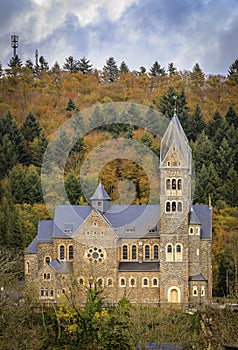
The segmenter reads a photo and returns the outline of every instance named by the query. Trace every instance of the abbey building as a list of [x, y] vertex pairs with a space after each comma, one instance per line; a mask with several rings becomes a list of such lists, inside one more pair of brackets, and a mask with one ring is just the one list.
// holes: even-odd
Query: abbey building
[[192, 158], [190, 146], [177, 116], [174, 115], [161, 141], [160, 162], [160, 205], [113, 205], [101, 182], [92, 196], [90, 205], [84, 206], [59, 205], [55, 209], [54, 219], [40, 221], [37, 235], [25, 252], [25, 279], [27, 284], [34, 284], [39, 301], [56, 302], [63, 302], [65, 297], [77, 297], [78, 303], [85, 304], [88, 288], [102, 288], [105, 303], [117, 303], [124, 295], [133, 303], [160, 305], [171, 303], [190, 305], [209, 303], [212, 296], [211, 242], [212, 236], [212, 210], [208, 205], [192, 205]]

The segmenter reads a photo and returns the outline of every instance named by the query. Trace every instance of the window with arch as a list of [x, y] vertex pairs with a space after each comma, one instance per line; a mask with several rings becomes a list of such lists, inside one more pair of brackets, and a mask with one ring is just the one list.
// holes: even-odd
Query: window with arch
[[30, 264], [27, 260], [26, 265], [26, 274], [30, 274]]
[[137, 259], [137, 246], [136, 245], [132, 245], [132, 259], [135, 260]]
[[191, 227], [189, 230], [189, 234], [192, 235], [194, 234], [194, 229]]
[[201, 296], [205, 296], [205, 287], [203, 285], [201, 288]]
[[123, 245], [122, 252], [122, 256], [123, 260], [127, 260], [128, 258], [128, 246], [127, 245]]
[[198, 291], [197, 286], [193, 286], [193, 296], [198, 296]]
[[159, 249], [158, 245], [154, 245], [153, 250], [153, 258], [156, 260], [158, 260], [159, 256]]
[[176, 190], [176, 179], [172, 179], [172, 189], [175, 190]]
[[177, 244], [175, 250], [175, 260], [178, 261], [182, 261], [182, 246], [181, 244]]
[[176, 203], [174, 200], [172, 203], [172, 212], [175, 212], [176, 210]]
[[130, 286], [133, 287], [136, 285], [136, 282], [134, 278], [131, 278], [130, 281]]
[[51, 262], [51, 258], [48, 256], [46, 256], [45, 259], [45, 263], [48, 264]]
[[45, 281], [46, 280], [50, 280], [51, 278], [51, 277], [50, 273], [44, 273], [43, 277]]
[[125, 280], [126, 279], [122, 278], [120, 280], [120, 286], [124, 287], [126, 284]]
[[153, 278], [152, 282], [152, 286], [155, 287], [159, 286], [158, 285], [158, 279], [157, 278]]
[[143, 278], [142, 285], [144, 287], [148, 287], [149, 286], [149, 282], [148, 278]]
[[109, 286], [113, 286], [113, 280], [110, 278], [108, 278], [107, 281], [107, 285]]
[[79, 283], [80, 285], [84, 285], [84, 279], [83, 278], [79, 278]]
[[173, 261], [173, 248], [172, 244], [168, 244], [166, 248], [166, 260], [169, 261]]
[[166, 179], [166, 190], [170, 190], [170, 179]]
[[178, 179], [177, 186], [178, 190], [182, 190], [182, 180], [180, 179]]
[[65, 246], [64, 245], [60, 245], [60, 260], [64, 260], [65, 258]]
[[103, 279], [102, 278], [98, 278], [97, 281], [97, 285], [100, 287], [104, 286], [103, 285]]
[[73, 245], [69, 245], [68, 249], [69, 259], [70, 260], [72, 260], [74, 257], [74, 250]]
[[150, 259], [150, 246], [149, 245], [145, 245], [145, 259]]
[[166, 212], [170, 212], [171, 209], [170, 202], [166, 202]]
[[182, 212], [182, 202], [178, 202], [178, 212]]
[[41, 288], [40, 291], [40, 297], [44, 297], [44, 288]]

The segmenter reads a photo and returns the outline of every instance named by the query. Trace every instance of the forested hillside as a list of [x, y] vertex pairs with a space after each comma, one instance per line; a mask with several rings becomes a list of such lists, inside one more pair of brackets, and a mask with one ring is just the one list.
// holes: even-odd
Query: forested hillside
[[[210, 198], [214, 211], [213, 259], [214, 279], [214, 294], [218, 296], [230, 295], [237, 296], [238, 292], [238, 245], [238, 81], [236, 64], [231, 65], [228, 77], [210, 75], [206, 76], [197, 63], [191, 71], [178, 72], [171, 62], [167, 71], [156, 62], [147, 73], [144, 67], [137, 71], [130, 72], [125, 62], [118, 67], [112, 56], [101, 70], [94, 69], [86, 57], [78, 61], [69, 56], [62, 68], [56, 63], [50, 70], [45, 59], [41, 58], [39, 66], [34, 66], [30, 60], [24, 66], [17, 56], [11, 59], [7, 69], [0, 68], [0, 96], [0, 242], [2, 246], [23, 251], [36, 234], [38, 221], [50, 217], [45, 207], [41, 187], [41, 167], [42, 159], [48, 143], [53, 137], [54, 132], [77, 112], [80, 128], [91, 124], [91, 129], [100, 121], [100, 126], [88, 133], [74, 145], [67, 160], [65, 171], [65, 187], [71, 204], [86, 204], [86, 200], [80, 184], [80, 171], [82, 163], [90, 151], [105, 141], [121, 137], [141, 142], [159, 156], [159, 139], [146, 129], [147, 124], [160, 113], [171, 119], [176, 104], [177, 113], [191, 144], [196, 176], [194, 203], [208, 203]], [[142, 168], [129, 160], [116, 158], [100, 171], [99, 177], [113, 200], [119, 200], [118, 184], [120, 180], [129, 179], [134, 183], [136, 192], [134, 203], [143, 204], [148, 202], [149, 194], [148, 178]], [[143, 129], [126, 123], [126, 116], [116, 110], [110, 102], [128, 102], [126, 114], [136, 118], [139, 112], [138, 105], [144, 105], [147, 111]], [[114, 124], [107, 124], [103, 118], [105, 106], [111, 106], [110, 114], [114, 116]], [[71, 135], [62, 134], [60, 148], [67, 144]], [[83, 112], [92, 107], [93, 111], [90, 115]], [[89, 185], [95, 185], [98, 179], [94, 177]]]

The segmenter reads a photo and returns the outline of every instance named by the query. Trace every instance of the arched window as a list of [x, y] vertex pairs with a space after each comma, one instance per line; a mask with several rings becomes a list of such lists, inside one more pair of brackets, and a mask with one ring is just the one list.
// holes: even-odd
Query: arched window
[[137, 259], [137, 247], [138, 246], [134, 245], [132, 247], [132, 259], [135, 260]]
[[125, 280], [126, 279], [122, 278], [120, 280], [120, 286], [125, 286]]
[[60, 260], [64, 260], [65, 258], [65, 249], [64, 245], [60, 245]]
[[182, 212], [182, 202], [178, 202], [178, 212]]
[[154, 278], [152, 282], [152, 286], [154, 287], [158, 286], [158, 279], [156, 278]]
[[179, 243], [176, 247], [176, 253], [181, 253], [182, 249], [181, 250], [181, 246]]
[[166, 212], [170, 212], [171, 208], [170, 207], [170, 202], [166, 202]]
[[102, 278], [99, 278], [97, 281], [98, 286], [102, 287], [103, 286], [103, 282]]
[[128, 259], [128, 249], [127, 245], [123, 245], [123, 259], [126, 260]]
[[189, 233], [192, 235], [194, 232], [193, 228], [192, 227], [189, 229]]
[[159, 257], [159, 249], [158, 245], [154, 245], [154, 252], [153, 257], [156, 261]]
[[181, 244], [177, 244], [176, 246], [175, 255], [175, 260], [178, 261], [182, 261], [182, 246]]
[[112, 286], [113, 284], [113, 282], [111, 278], [108, 278], [107, 283], [108, 286]]
[[135, 286], [135, 280], [136, 279], [132, 278], [130, 280], [130, 286], [133, 287]]
[[84, 284], [84, 282], [83, 278], [80, 278], [79, 280], [79, 284], [82, 285]]
[[142, 286], [144, 287], [148, 287], [149, 286], [149, 282], [147, 278], [145, 278], [144, 277]]
[[175, 212], [176, 210], [176, 203], [174, 200], [172, 203], [172, 212]]
[[166, 190], [169, 190], [170, 188], [170, 179], [166, 179]]
[[172, 179], [172, 189], [175, 190], [176, 188], [176, 179]]
[[73, 245], [69, 245], [69, 249], [68, 247], [69, 251], [69, 260], [72, 260], [74, 257], [74, 252]]
[[48, 256], [46, 257], [45, 258], [45, 263], [48, 264], [49, 264], [51, 260], [49, 256]]
[[198, 296], [198, 291], [197, 286], [193, 286], [193, 296]]
[[26, 273], [29, 274], [30, 272], [30, 263], [28, 262], [26, 262]]
[[182, 190], [182, 181], [183, 180], [179, 179], [178, 180], [177, 186], [178, 190]]
[[145, 245], [145, 259], [150, 259], [150, 246], [149, 245]]
[[168, 244], [166, 248], [166, 260], [169, 261], [173, 261], [173, 246], [170, 244]]
[[44, 288], [41, 288], [40, 292], [40, 296], [43, 297], [44, 297]]

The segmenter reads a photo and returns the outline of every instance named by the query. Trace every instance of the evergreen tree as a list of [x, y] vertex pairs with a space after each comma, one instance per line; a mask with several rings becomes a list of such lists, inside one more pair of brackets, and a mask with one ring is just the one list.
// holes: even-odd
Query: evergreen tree
[[32, 60], [28, 59], [25, 63], [25, 67], [29, 68], [33, 73], [34, 68], [34, 64], [33, 64]]
[[233, 81], [238, 82], [238, 58], [229, 66], [228, 75], [228, 76], [230, 80], [235, 80]]
[[84, 74], [88, 74], [92, 72], [92, 64], [90, 64], [90, 60], [88, 60], [84, 57], [80, 59], [78, 63], [78, 67], [79, 71], [83, 73]]
[[41, 130], [39, 137], [35, 137], [33, 141], [29, 143], [28, 144], [27, 153], [29, 161], [28, 164], [32, 164], [36, 166], [37, 167], [41, 167], [43, 159], [43, 157], [47, 147], [47, 141], [44, 135], [44, 132]]
[[129, 73], [129, 69], [126, 63], [123, 61], [120, 66], [119, 71], [120, 69], [120, 73]]
[[12, 69], [17, 68], [21, 68], [23, 64], [22, 63], [21, 59], [20, 59], [17, 54], [16, 56], [11, 58], [8, 64], [8, 66]]
[[207, 167], [212, 163], [215, 161], [215, 152], [212, 141], [208, 139], [208, 138], [203, 131], [198, 137], [196, 141], [192, 146], [193, 152], [193, 159], [195, 166], [196, 172], [200, 172], [201, 169], [204, 164]]
[[51, 70], [52, 70], [53, 73], [58, 74], [61, 70], [59, 63], [56, 61], [53, 66]]
[[68, 111], [76, 110], [76, 106], [72, 99], [70, 98], [68, 101], [66, 109]]
[[40, 56], [39, 61], [40, 65], [40, 69], [41, 71], [45, 71], [45, 72], [49, 70], [49, 65], [47, 61], [45, 60], [44, 56]]
[[139, 75], [147, 74], [146, 73], [146, 68], [143, 66], [140, 67]]
[[150, 69], [150, 75], [152, 76], [165, 75], [166, 73], [165, 69], [162, 67], [161, 66], [156, 60]]
[[201, 68], [200, 67], [200, 66], [197, 62], [193, 67], [192, 72], [200, 75], [204, 75], [204, 74]]
[[235, 171], [233, 166], [231, 166], [231, 167], [228, 171], [227, 176], [224, 183], [223, 184], [220, 188], [219, 191], [221, 195], [222, 200], [224, 200], [227, 204], [228, 205], [232, 207], [238, 206], [238, 173]]
[[105, 80], [109, 81], [107, 82], [112, 82], [116, 81], [119, 77], [119, 70], [117, 66], [116, 62], [113, 57], [108, 57], [110, 58], [106, 61], [106, 65], [104, 65], [103, 70], [105, 76]]
[[237, 115], [233, 107], [231, 106], [230, 106], [225, 116], [226, 119], [228, 124], [231, 125], [233, 124], [235, 128], [237, 128], [238, 130], [238, 113]]
[[35, 137], [39, 137], [41, 130], [41, 128], [38, 121], [34, 115], [31, 111], [28, 115], [21, 128], [21, 132], [24, 138], [27, 142], [31, 142], [33, 141]]
[[234, 164], [234, 154], [233, 150], [230, 146], [226, 138], [223, 138], [223, 139], [218, 149], [217, 148], [216, 161], [216, 169], [218, 174], [223, 181], [225, 181], [227, 177], [227, 174], [229, 170]]
[[198, 174], [196, 171], [196, 184], [194, 196], [193, 201], [195, 203], [208, 203], [208, 199], [211, 195], [212, 203], [216, 204], [216, 202], [219, 198], [218, 194], [218, 190], [221, 183], [216, 171], [212, 163], [206, 167], [204, 164]]
[[205, 132], [207, 136], [211, 139], [213, 138], [216, 132], [216, 130], [222, 126], [222, 118], [219, 112], [217, 110], [213, 115], [212, 119], [208, 121], [207, 126], [206, 124]]
[[105, 117], [103, 112], [99, 106], [96, 106], [91, 117], [89, 121], [90, 129], [94, 129], [98, 128], [99, 129], [103, 129], [105, 124]]
[[168, 64], [168, 70], [169, 76], [172, 76], [176, 74], [177, 70], [174, 66], [174, 65], [172, 62]]
[[77, 60], [72, 57], [74, 56], [68, 56], [70, 57], [66, 58], [66, 62], [64, 63], [63, 68], [64, 69], [70, 72], [71, 73], [77, 73], [79, 70], [79, 64]]
[[199, 105], [196, 105], [194, 115], [191, 116], [189, 122], [189, 128], [188, 126], [189, 131], [187, 134], [188, 139], [193, 141], [194, 142], [197, 138], [200, 133], [204, 130], [206, 125]]
[[80, 200], [83, 195], [81, 188], [80, 181], [75, 175], [75, 174], [71, 172], [66, 178], [65, 183], [65, 189], [69, 199], [71, 205], [78, 205], [80, 202]]

